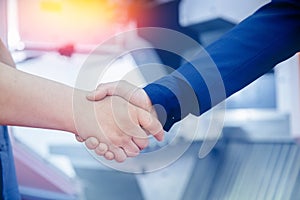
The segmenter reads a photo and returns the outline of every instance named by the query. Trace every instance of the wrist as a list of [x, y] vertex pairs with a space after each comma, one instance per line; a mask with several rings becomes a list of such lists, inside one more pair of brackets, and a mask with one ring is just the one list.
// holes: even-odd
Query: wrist
[[98, 120], [99, 115], [102, 115], [102, 108], [103, 104], [103, 100], [99, 101], [89, 101], [86, 97], [86, 96], [88, 92], [82, 90], [74, 89], [72, 97], [72, 113], [70, 118], [68, 127], [69, 131], [79, 136], [83, 139], [86, 139], [90, 137], [94, 137], [95, 132], [96, 133], [101, 132], [101, 129], [99, 129], [99, 125]]
[[78, 89], [73, 89], [71, 96], [71, 99], [69, 109], [70, 110], [69, 113], [68, 117], [65, 118], [64, 125], [66, 131], [73, 133], [76, 135], [80, 135], [80, 131], [81, 127], [78, 125], [81, 123], [80, 116], [84, 116], [85, 114], [88, 110], [85, 110], [88, 106], [92, 104], [92, 102], [89, 102], [86, 98], [86, 92]]

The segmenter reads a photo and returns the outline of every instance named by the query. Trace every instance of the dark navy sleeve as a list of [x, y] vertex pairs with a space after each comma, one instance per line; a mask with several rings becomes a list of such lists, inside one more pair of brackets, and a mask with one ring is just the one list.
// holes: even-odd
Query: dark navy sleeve
[[[207, 86], [205, 78], [213, 82], [217, 78], [210, 69], [205, 63], [207, 59], [201, 56], [192, 63], [185, 64], [172, 73], [148, 85], [144, 88], [151, 100], [153, 105], [158, 105], [157, 110], [160, 120], [164, 125], [164, 129], [168, 131], [174, 123], [182, 119], [189, 113], [200, 115], [205, 112], [231, 95], [240, 90], [261, 76], [269, 71], [277, 64], [287, 59], [292, 56], [300, 50], [300, 1], [296, 0], [275, 0], [270, 3], [262, 7], [252, 15], [243, 21], [212, 44], [207, 47], [206, 51], [215, 64], [223, 81], [225, 95], [211, 99], [211, 92]], [[218, 86], [214, 90], [218, 93]]]

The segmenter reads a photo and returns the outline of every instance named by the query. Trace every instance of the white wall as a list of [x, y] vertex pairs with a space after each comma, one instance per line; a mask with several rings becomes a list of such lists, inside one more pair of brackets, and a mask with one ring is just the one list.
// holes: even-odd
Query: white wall
[[180, 23], [184, 26], [209, 20], [220, 17], [234, 23], [238, 23], [239, 22], [251, 14], [260, 7], [267, 3], [271, 0], [182, 0], [180, 8]]

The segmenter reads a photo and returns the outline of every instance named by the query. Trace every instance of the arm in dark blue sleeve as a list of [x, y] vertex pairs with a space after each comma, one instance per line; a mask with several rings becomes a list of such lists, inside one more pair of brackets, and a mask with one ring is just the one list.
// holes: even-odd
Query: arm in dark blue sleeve
[[[160, 120], [164, 125], [164, 130], [169, 130], [173, 124], [185, 117], [189, 113], [200, 115], [228, 97], [246, 86], [261, 76], [269, 71], [277, 64], [287, 59], [292, 56], [300, 50], [300, 2], [297, 0], [275, 0], [261, 8], [215, 42], [206, 48], [207, 53], [213, 61], [218, 70], [223, 82], [225, 95], [217, 97], [212, 102], [211, 91], [206, 82], [209, 78], [211, 83], [217, 78], [210, 69], [210, 65], [205, 65], [207, 58], [201, 56], [191, 63], [185, 64], [169, 75], [162, 78], [148, 85], [144, 88], [151, 100], [153, 105], [157, 104], [164, 108], [165, 118], [157, 109]], [[222, 91], [216, 85], [214, 95]], [[196, 66], [192, 63], [199, 63]], [[196, 95], [196, 100], [192, 97]]]

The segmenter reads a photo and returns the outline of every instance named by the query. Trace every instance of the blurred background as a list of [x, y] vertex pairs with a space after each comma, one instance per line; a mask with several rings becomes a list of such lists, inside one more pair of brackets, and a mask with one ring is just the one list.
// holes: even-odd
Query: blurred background
[[[72, 134], [60, 131], [15, 127], [10, 127], [20, 190], [24, 200], [52, 200], [78, 199], [86, 200], [143, 199], [147, 200], [182, 199], [186, 200], [206, 199], [299, 199], [300, 193], [300, 154], [297, 139], [300, 135], [300, 88], [299, 55], [295, 55], [226, 101], [226, 114], [224, 127], [215, 147], [205, 158], [200, 159], [198, 155], [199, 149], [205, 138], [206, 128], [209, 122], [209, 113], [198, 118], [189, 116], [166, 133], [166, 140], [159, 143], [150, 138], [151, 143], [144, 153], [156, 151], [169, 144], [169, 151], [153, 159], [153, 163], [160, 163], [187, 145], [187, 150], [173, 162], [152, 172], [148, 172], [151, 164], [130, 158], [129, 163], [138, 173], [125, 173], [108, 167], [94, 158], [83, 145], [76, 142]], [[114, 36], [125, 31], [146, 27], [159, 27], [166, 28], [184, 33], [205, 47], [217, 39], [269, 0], [249, 0], [245, 1], [233, 0], [67, 0], [0, 0], [0, 36], [7, 44], [19, 69], [26, 72], [74, 86], [79, 72], [91, 52], [100, 44], [110, 39], [96, 56], [97, 66], [101, 65], [101, 59], [120, 51], [125, 51], [130, 42], [144, 42], [153, 46], [160, 36], [144, 35], [139, 32], [129, 41], [125, 38]], [[158, 63], [175, 69], [183, 63], [181, 57], [162, 50], [153, 49], [128, 53], [111, 64], [109, 71], [103, 82], [124, 79], [125, 75], [133, 70], [140, 72], [126, 80], [143, 85], [148, 82], [147, 75], [138, 71], [138, 66], [150, 63]], [[170, 73], [169, 70], [152, 68], [157, 77]], [[194, 51], [188, 48], [182, 50], [186, 53]], [[196, 136], [193, 124], [198, 124]]]

